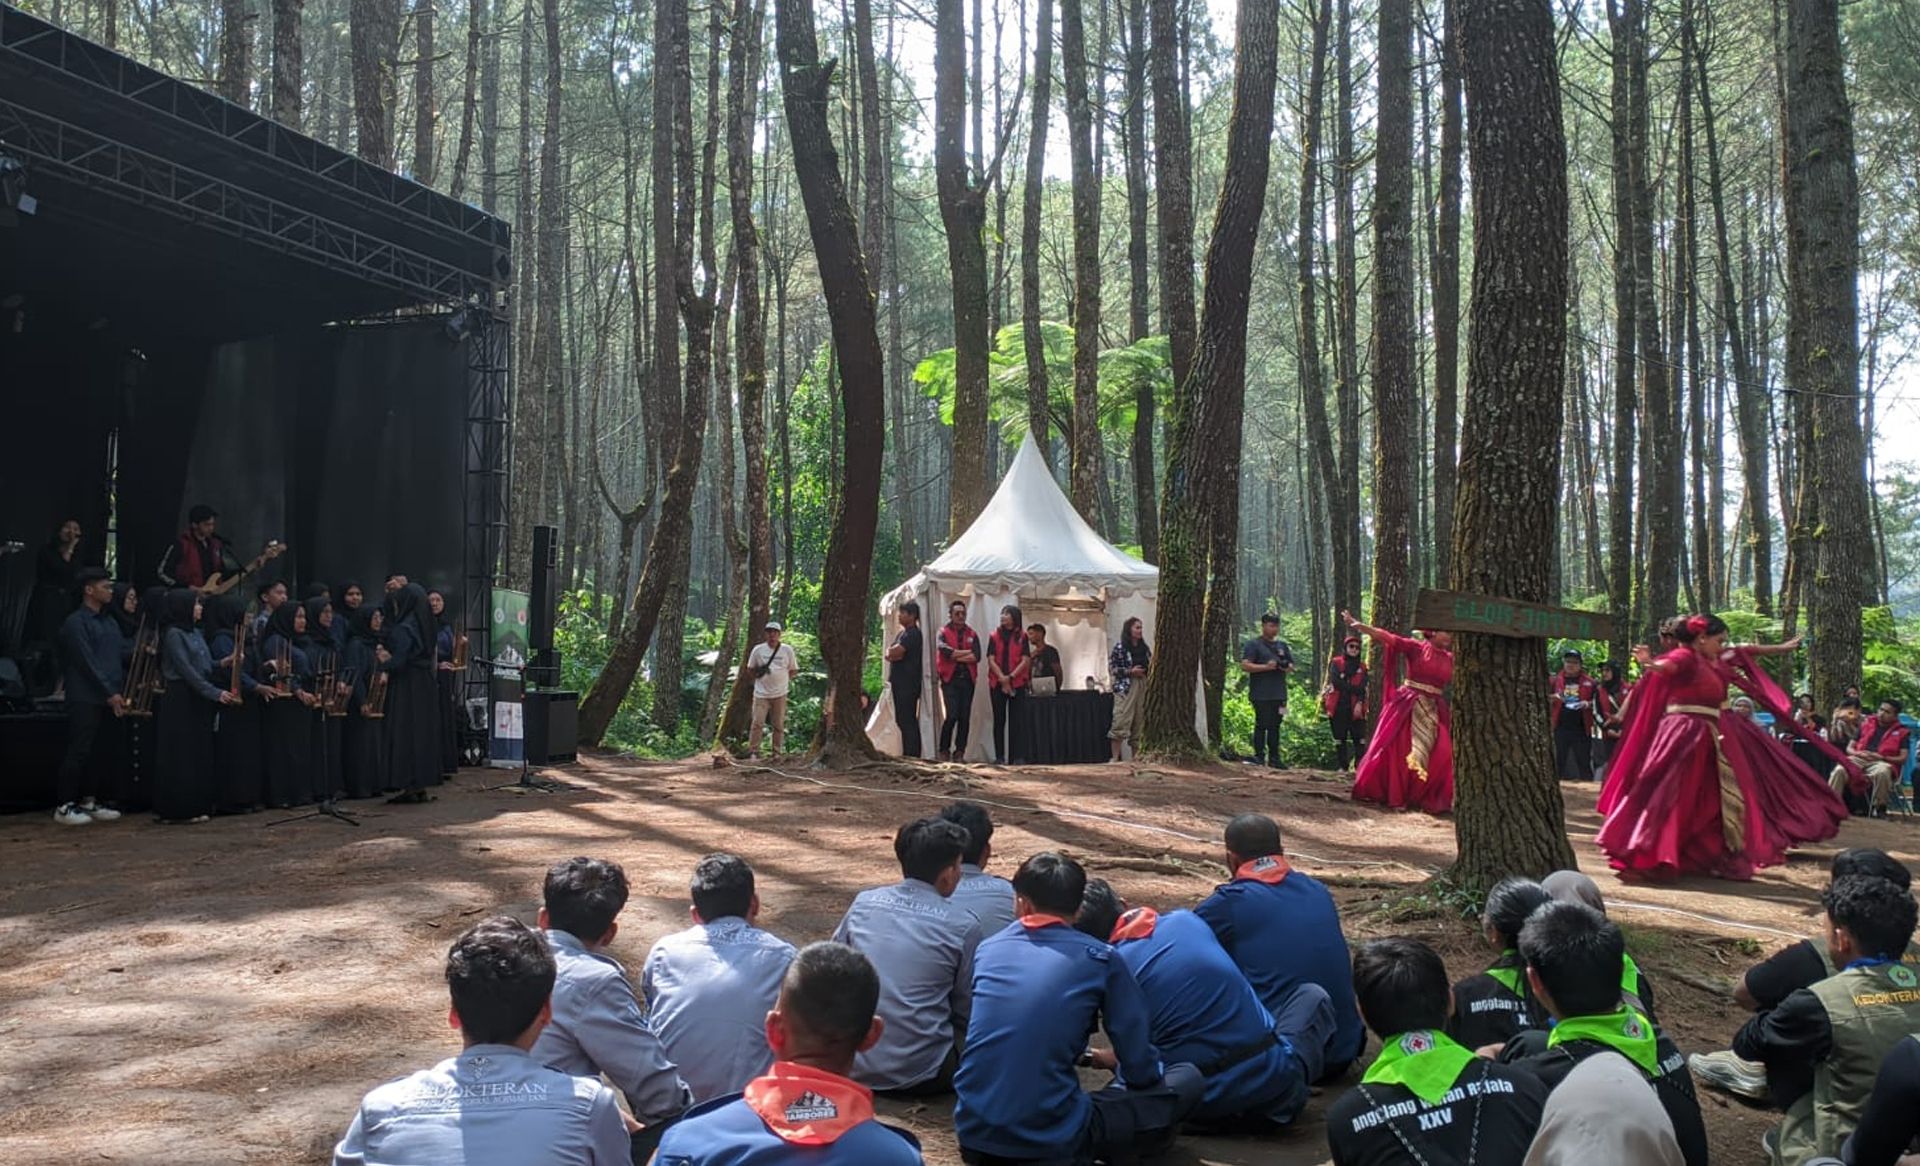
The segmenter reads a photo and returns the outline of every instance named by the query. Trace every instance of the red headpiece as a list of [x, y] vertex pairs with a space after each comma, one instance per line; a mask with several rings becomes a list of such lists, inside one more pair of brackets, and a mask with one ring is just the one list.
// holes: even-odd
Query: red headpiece
[[1710, 625], [1708, 617], [1696, 614], [1688, 618], [1686, 626], [1690, 634], [1696, 637], [1706, 634]]

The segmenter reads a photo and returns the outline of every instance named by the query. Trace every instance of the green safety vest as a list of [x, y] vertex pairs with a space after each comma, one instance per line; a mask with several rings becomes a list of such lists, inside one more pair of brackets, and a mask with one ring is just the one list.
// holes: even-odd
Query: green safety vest
[[1825, 1059], [1815, 1064], [1813, 1089], [1787, 1109], [1772, 1157], [1773, 1166], [1797, 1166], [1821, 1155], [1839, 1156], [1843, 1141], [1857, 1128], [1883, 1060], [1903, 1040], [1920, 1028], [1920, 975], [1902, 961], [1841, 971], [1809, 988], [1821, 1002], [1832, 1026], [1833, 1045]]
[[[1834, 965], [1825, 936], [1814, 936], [1808, 941], [1818, 953], [1829, 976], [1836, 974], [1840, 970]], [[1901, 962], [1909, 966], [1920, 966], [1920, 945], [1910, 942], [1901, 956]]]

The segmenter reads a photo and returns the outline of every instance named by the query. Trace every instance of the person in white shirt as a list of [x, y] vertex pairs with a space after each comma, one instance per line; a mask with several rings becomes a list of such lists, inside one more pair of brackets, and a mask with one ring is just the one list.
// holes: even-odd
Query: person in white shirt
[[797, 669], [797, 658], [792, 647], [782, 642], [783, 625], [776, 621], [769, 621], [765, 627], [765, 641], [750, 649], [745, 668], [755, 677], [748, 751], [750, 756], [758, 758], [763, 731], [770, 723], [773, 755], [784, 753], [784, 728], [792, 675]]
[[698, 1104], [739, 1092], [767, 1070], [773, 1059], [764, 1021], [777, 1002], [782, 981], [795, 954], [794, 946], [754, 925], [760, 908], [752, 868], [740, 857], [721, 853], [705, 856], [694, 869], [690, 887], [692, 927], [663, 937], [653, 947], [644, 966], [642, 984], [651, 1022]]
[[950, 1093], [971, 1010], [973, 956], [982, 932], [973, 912], [949, 899], [961, 877], [961, 860], [969, 841], [965, 828], [939, 818], [923, 818], [903, 826], [896, 835], [895, 850], [904, 877], [899, 883], [860, 892], [832, 937], [866, 955], [878, 972], [881, 983], [879, 1014], [885, 1025], [880, 1041], [857, 1057], [854, 1079], [879, 1092], [915, 1098]]
[[964, 800], [952, 802], [944, 808], [939, 816], [962, 827], [968, 832], [969, 842], [962, 855], [961, 878], [950, 899], [972, 912], [980, 924], [982, 940], [1003, 929], [1015, 920], [1015, 892], [1009, 880], [983, 871], [992, 856], [991, 838], [995, 830], [987, 809], [978, 803]]

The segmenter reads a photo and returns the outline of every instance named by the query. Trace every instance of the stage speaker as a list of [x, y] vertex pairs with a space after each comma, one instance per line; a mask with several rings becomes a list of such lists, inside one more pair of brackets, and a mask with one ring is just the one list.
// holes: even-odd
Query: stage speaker
[[523, 697], [526, 757], [528, 764], [534, 766], [568, 763], [577, 761], [577, 738], [578, 694], [569, 690], [527, 691]]
[[557, 530], [554, 526], [536, 525], [533, 530], [533, 552], [531, 566], [530, 623], [528, 647], [536, 654], [553, 648], [557, 598], [556, 581], [558, 550]]

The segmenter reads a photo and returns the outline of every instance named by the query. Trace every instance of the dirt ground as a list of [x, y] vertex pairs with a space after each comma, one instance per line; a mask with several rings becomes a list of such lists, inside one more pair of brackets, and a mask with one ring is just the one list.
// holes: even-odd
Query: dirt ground
[[[959, 795], [991, 803], [997, 824], [993, 869], [1009, 874], [1021, 856], [1045, 847], [1066, 847], [1133, 901], [1171, 907], [1197, 902], [1221, 876], [1216, 838], [1227, 815], [1257, 809], [1280, 820], [1294, 863], [1335, 887], [1352, 939], [1411, 933], [1437, 944], [1457, 978], [1488, 958], [1469, 926], [1411, 892], [1454, 854], [1451, 822], [1357, 808], [1331, 775], [1104, 766], [1032, 770], [754, 770], [597, 757], [560, 772], [576, 789], [551, 795], [484, 790], [499, 774], [468, 769], [425, 807], [366, 803], [360, 828], [320, 819], [274, 826], [266, 814], [170, 828], [139, 817], [72, 830], [36, 814], [0, 819], [0, 1161], [323, 1162], [366, 1088], [450, 1054], [459, 1042], [446, 1026], [442, 958], [450, 939], [485, 913], [508, 912], [532, 922], [545, 865], [582, 852], [620, 860], [635, 885], [613, 951], [635, 969], [656, 937], [686, 925], [686, 877], [699, 855], [724, 848], [748, 857], [758, 872], [766, 926], [798, 943], [826, 937], [856, 890], [897, 877], [889, 843], [896, 825]], [[1739, 1017], [1721, 984], [1770, 948], [1812, 930], [1830, 849], [1804, 852], [1746, 885], [1701, 878], [1662, 888], [1617, 884], [1593, 847], [1593, 789], [1570, 788], [1569, 825], [1582, 866], [1602, 884], [1656, 990], [1662, 1023], [1687, 1052], [1724, 1047]], [[1188, 1140], [1170, 1161], [1180, 1164], [1308, 1166], [1326, 1161], [1321, 1095], [1290, 1134], [1273, 1140]], [[1702, 1092], [1718, 1162], [1755, 1162], [1768, 1115]], [[889, 1119], [917, 1130], [934, 1164], [957, 1164], [946, 1105], [882, 1104]], [[1850, 822], [1832, 845], [1878, 845], [1911, 862], [1920, 855], [1911, 821]]]

